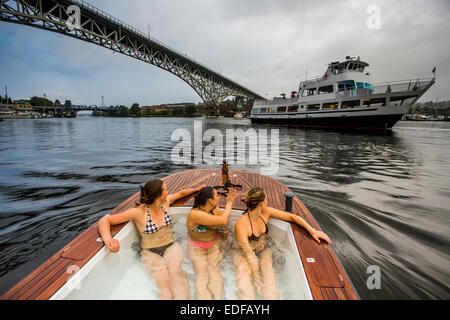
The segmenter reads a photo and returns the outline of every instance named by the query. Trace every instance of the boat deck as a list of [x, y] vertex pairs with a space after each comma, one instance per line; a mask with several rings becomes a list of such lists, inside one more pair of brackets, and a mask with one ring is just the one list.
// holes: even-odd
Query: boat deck
[[[69, 279], [77, 267], [82, 268], [103, 246], [98, 232], [97, 223], [95, 223], [12, 288], [0, 298], [4, 300], [39, 300], [51, 298]], [[310, 287], [313, 298], [317, 300], [353, 300], [359, 298], [334, 251], [330, 245], [318, 244], [306, 231], [291, 222], [292, 229]], [[230, 170], [229, 175], [231, 183], [243, 185], [242, 191], [235, 191], [238, 195], [233, 204], [233, 209], [240, 210], [245, 210], [245, 204], [239, 200], [247, 191], [255, 186], [260, 186], [266, 191], [268, 198], [268, 205], [284, 211], [285, 205], [284, 192], [291, 192], [285, 185], [269, 177], [246, 171]], [[182, 189], [195, 187], [205, 184], [210, 186], [221, 185], [221, 169], [200, 169], [180, 172], [163, 178], [167, 186], [169, 193], [174, 193]], [[293, 211], [297, 213], [313, 227], [320, 230], [319, 226], [309, 211], [298, 198], [294, 196], [293, 205]], [[127, 199], [109, 213], [112, 215], [138, 205], [140, 193], [138, 192]], [[175, 202], [172, 207], [193, 206], [193, 195]], [[113, 226], [111, 232], [113, 236], [119, 232], [125, 224]], [[218, 206], [224, 207], [226, 199], [222, 196]]]

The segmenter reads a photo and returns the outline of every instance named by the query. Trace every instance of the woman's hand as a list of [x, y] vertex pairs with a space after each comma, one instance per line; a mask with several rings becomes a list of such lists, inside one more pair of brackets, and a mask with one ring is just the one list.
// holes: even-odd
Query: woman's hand
[[311, 236], [319, 243], [321, 243], [321, 239], [328, 243], [329, 245], [331, 242], [331, 240], [324, 232], [317, 230], [314, 229], [311, 233]]
[[120, 250], [120, 244], [118, 240], [116, 239], [110, 239], [112, 240], [105, 241], [105, 245], [107, 249], [111, 252], [116, 253]]

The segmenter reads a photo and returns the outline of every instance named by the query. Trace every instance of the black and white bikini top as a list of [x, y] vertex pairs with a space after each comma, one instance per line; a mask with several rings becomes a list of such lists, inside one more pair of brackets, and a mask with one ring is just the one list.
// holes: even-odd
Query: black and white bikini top
[[[157, 227], [151, 218], [149, 208], [147, 205], [147, 221], [146, 226], [144, 232], [144, 234], [151, 234], [156, 232], [161, 229]], [[165, 218], [165, 222], [164, 227], [167, 226], [169, 226], [172, 222], [172, 220], [169, 214], [163, 205], [161, 205], [161, 209], [163, 210]]]

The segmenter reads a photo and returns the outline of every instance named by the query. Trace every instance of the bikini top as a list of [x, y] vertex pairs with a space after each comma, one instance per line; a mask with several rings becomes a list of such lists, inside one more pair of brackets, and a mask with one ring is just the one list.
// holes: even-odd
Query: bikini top
[[[195, 232], [202, 233], [206, 232], [210, 230], [214, 230], [217, 228], [215, 227], [200, 225], [199, 225], [194, 229], [191, 231]], [[211, 209], [211, 211], [209, 213], [210, 215], [214, 215], [214, 214]], [[202, 209], [196, 208], [200, 210]]]
[[[144, 234], [151, 234], [156, 232], [160, 230], [161, 229], [157, 227], [151, 218], [149, 208], [147, 205], [147, 219], [146, 228], [145, 226]], [[172, 220], [169, 214], [163, 205], [161, 205], [161, 209], [163, 210], [165, 218], [165, 223], [163, 227], [168, 226], [172, 223]]]
[[248, 217], [249, 219], [252, 232], [252, 234], [249, 238], [248, 236], [249, 241], [256, 241], [265, 234], [267, 234], [269, 232], [267, 223], [264, 220], [260, 215], [259, 218], [264, 222], [266, 229], [266, 231], [258, 236], [256, 236], [254, 235], [252, 225], [249, 214], [248, 213]]

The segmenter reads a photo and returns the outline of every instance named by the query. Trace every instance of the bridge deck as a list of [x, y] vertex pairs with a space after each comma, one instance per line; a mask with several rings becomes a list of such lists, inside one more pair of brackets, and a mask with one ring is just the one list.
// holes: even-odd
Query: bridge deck
[[[97, 242], [99, 235], [96, 223], [63, 248], [42, 265], [7, 292], [1, 299], [49, 299], [73, 274], [67, 273], [69, 266], [75, 266], [82, 267], [103, 247], [103, 243]], [[314, 300], [336, 300], [359, 299], [346, 273], [331, 246], [322, 244], [317, 244], [306, 231], [295, 224], [291, 224], [299, 253], [301, 257]], [[240, 200], [245, 192], [256, 185], [265, 189], [267, 193], [269, 206], [284, 210], [284, 192], [290, 192], [289, 188], [277, 181], [268, 177], [245, 171], [230, 170], [231, 183], [243, 185], [243, 190], [239, 192], [233, 204], [233, 209], [244, 210], [245, 206]], [[167, 185], [169, 193], [173, 193], [185, 188], [195, 187], [204, 184], [212, 186], [221, 184], [221, 171], [216, 169], [202, 169], [185, 171], [168, 176], [163, 179]], [[309, 211], [296, 196], [293, 202], [293, 210], [297, 213], [316, 229], [321, 229]], [[115, 214], [137, 205], [140, 193], [136, 193], [111, 211], [110, 214]], [[172, 206], [193, 206], [193, 195], [175, 202]], [[125, 224], [112, 227], [112, 235], [117, 234]], [[222, 196], [218, 206], [224, 207], [226, 199]], [[315, 263], [308, 262], [306, 258], [314, 258]]]

